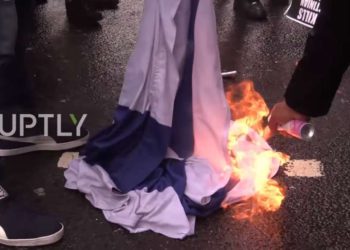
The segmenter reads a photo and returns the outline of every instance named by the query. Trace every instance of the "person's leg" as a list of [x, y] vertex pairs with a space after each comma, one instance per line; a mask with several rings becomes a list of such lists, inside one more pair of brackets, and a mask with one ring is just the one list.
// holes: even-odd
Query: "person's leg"
[[[41, 215], [20, 207], [19, 205], [10, 198], [4, 188], [0, 184], [0, 244], [12, 246], [35, 246], [51, 244], [62, 238], [63, 234], [63, 225], [50, 217], [45, 215]], [[0, 114], [3, 115], [7, 112], [12, 112], [12, 107], [19, 101], [15, 98], [19, 95], [19, 90], [16, 84], [16, 76], [19, 72], [16, 72], [16, 55], [15, 51], [17, 32], [17, 13], [15, 4], [15, 0], [0, 0]], [[0, 143], [1, 148], [9, 144]], [[1, 122], [5, 119], [1, 119]]]
[[15, 4], [14, 0], [1, 0], [0, 3], [0, 19], [1, 17], [0, 26], [0, 65], [5, 62], [7, 59], [15, 56], [15, 47], [17, 35], [17, 16]]
[[[13, 90], [11, 86], [11, 83], [8, 70], [13, 64], [15, 60], [15, 50], [17, 34], [17, 16], [15, 4], [14, 0], [0, 0], [0, 107], [6, 105], [10, 103], [13, 95]], [[8, 92], [11, 91], [11, 93]]]
[[28, 105], [31, 101], [31, 97], [29, 89], [25, 80], [25, 74], [18, 62], [16, 55], [16, 43], [18, 31], [18, 25], [17, 12], [15, 2], [15, 0], [0, 0], [0, 112], [18, 105]]
[[[22, 39], [18, 38], [18, 26], [22, 28], [21, 24], [25, 24], [25, 19], [19, 19], [21, 22], [18, 21], [18, 15], [25, 14], [27, 5], [19, 13], [16, 7], [15, 0], [0, 0], [0, 114], [2, 119], [0, 119], [0, 131], [11, 131], [12, 127], [12, 115], [17, 113], [17, 125], [19, 122], [19, 114], [24, 113], [37, 114], [33, 106], [34, 101], [24, 73], [24, 65], [21, 64], [24, 58], [19, 58], [22, 52], [15, 45], [20, 43], [17, 41]], [[12, 136], [4, 136], [4, 133], [0, 133], [0, 157], [20, 154], [40, 150], [63, 150], [78, 147], [86, 143], [88, 136], [88, 132], [84, 130], [81, 136], [74, 136], [58, 138], [54, 133], [58, 129], [54, 127], [50, 130], [51, 134], [46, 137], [47, 141], [42, 141], [43, 128], [38, 125], [32, 130], [26, 132], [24, 136], [18, 136], [18, 129], [15, 129], [17, 133]], [[69, 132], [76, 131], [76, 127], [69, 123], [63, 124]], [[27, 4], [26, 0], [20, 2]], [[26, 138], [30, 136], [30, 141]]]

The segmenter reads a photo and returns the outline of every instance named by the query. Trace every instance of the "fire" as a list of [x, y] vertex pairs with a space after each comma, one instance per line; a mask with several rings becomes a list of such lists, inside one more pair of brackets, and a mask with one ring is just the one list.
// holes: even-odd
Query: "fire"
[[266, 133], [264, 124], [264, 120], [269, 114], [269, 109], [261, 95], [255, 91], [253, 82], [249, 81], [244, 81], [239, 84], [235, 85], [231, 85], [228, 89], [226, 93], [226, 98], [230, 106], [233, 120], [240, 123], [248, 128], [254, 128], [262, 137]]
[[[271, 166], [283, 164], [288, 161], [289, 157], [282, 153], [276, 152], [271, 149], [263, 138], [267, 139], [270, 135], [269, 131], [266, 127], [266, 118], [269, 114], [269, 109], [261, 95], [255, 91], [253, 83], [249, 81], [245, 81], [235, 85], [231, 85], [226, 92], [226, 97], [232, 113], [233, 123], [230, 130], [228, 148], [230, 153], [232, 172], [235, 178], [252, 180], [251, 184], [252, 188], [251, 192], [253, 197], [235, 207], [236, 212], [235, 217], [239, 219], [244, 219], [251, 218], [255, 215], [264, 212], [273, 212], [279, 209], [285, 197], [284, 190], [277, 181], [271, 179]], [[248, 168], [244, 168], [240, 166], [251, 166]]]

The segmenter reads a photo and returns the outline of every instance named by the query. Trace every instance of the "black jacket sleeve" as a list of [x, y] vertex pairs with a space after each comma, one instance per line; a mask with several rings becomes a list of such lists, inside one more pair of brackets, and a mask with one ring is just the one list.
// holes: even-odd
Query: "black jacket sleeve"
[[329, 110], [344, 73], [349, 65], [350, 61], [350, 0], [321, 0], [321, 12], [317, 20], [314, 28], [309, 35], [306, 45], [303, 57], [299, 63], [293, 75], [285, 94], [285, 99], [288, 106], [298, 112], [311, 117], [321, 116], [327, 114]]

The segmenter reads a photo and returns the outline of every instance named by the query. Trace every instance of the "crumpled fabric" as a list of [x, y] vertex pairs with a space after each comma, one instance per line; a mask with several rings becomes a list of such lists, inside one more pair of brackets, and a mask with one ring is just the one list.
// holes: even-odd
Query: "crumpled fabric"
[[[224, 94], [217, 38], [215, 14], [212, 0], [145, 0], [144, 13], [141, 21], [139, 35], [136, 46], [127, 66], [123, 88], [115, 114], [113, 123], [90, 140], [79, 159], [72, 161], [69, 168], [65, 173], [66, 180], [66, 188], [78, 190], [83, 193], [93, 206], [102, 210], [107, 220], [120, 225], [133, 233], [151, 230], [169, 237], [179, 239], [194, 234], [196, 216], [207, 216], [221, 208], [222, 204], [236, 202], [249, 195], [249, 180], [240, 181], [232, 176], [227, 146], [230, 127], [230, 112]], [[246, 140], [248, 144], [254, 142]]]

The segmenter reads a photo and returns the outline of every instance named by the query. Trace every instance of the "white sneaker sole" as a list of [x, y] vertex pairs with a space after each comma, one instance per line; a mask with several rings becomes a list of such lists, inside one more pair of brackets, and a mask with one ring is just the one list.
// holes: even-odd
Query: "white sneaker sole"
[[75, 148], [82, 146], [86, 144], [89, 138], [89, 133], [88, 135], [84, 137], [74, 141], [63, 143], [41, 143], [28, 146], [24, 147], [21, 147], [13, 149], [0, 149], [0, 157], [13, 156], [27, 153], [37, 151], [60, 151]]
[[63, 237], [64, 233], [64, 227], [61, 223], [62, 228], [57, 232], [51, 235], [37, 238], [29, 239], [1, 239], [0, 237], [0, 244], [6, 245], [7, 246], [22, 247], [26, 247], [41, 246], [53, 244], [59, 241]]

